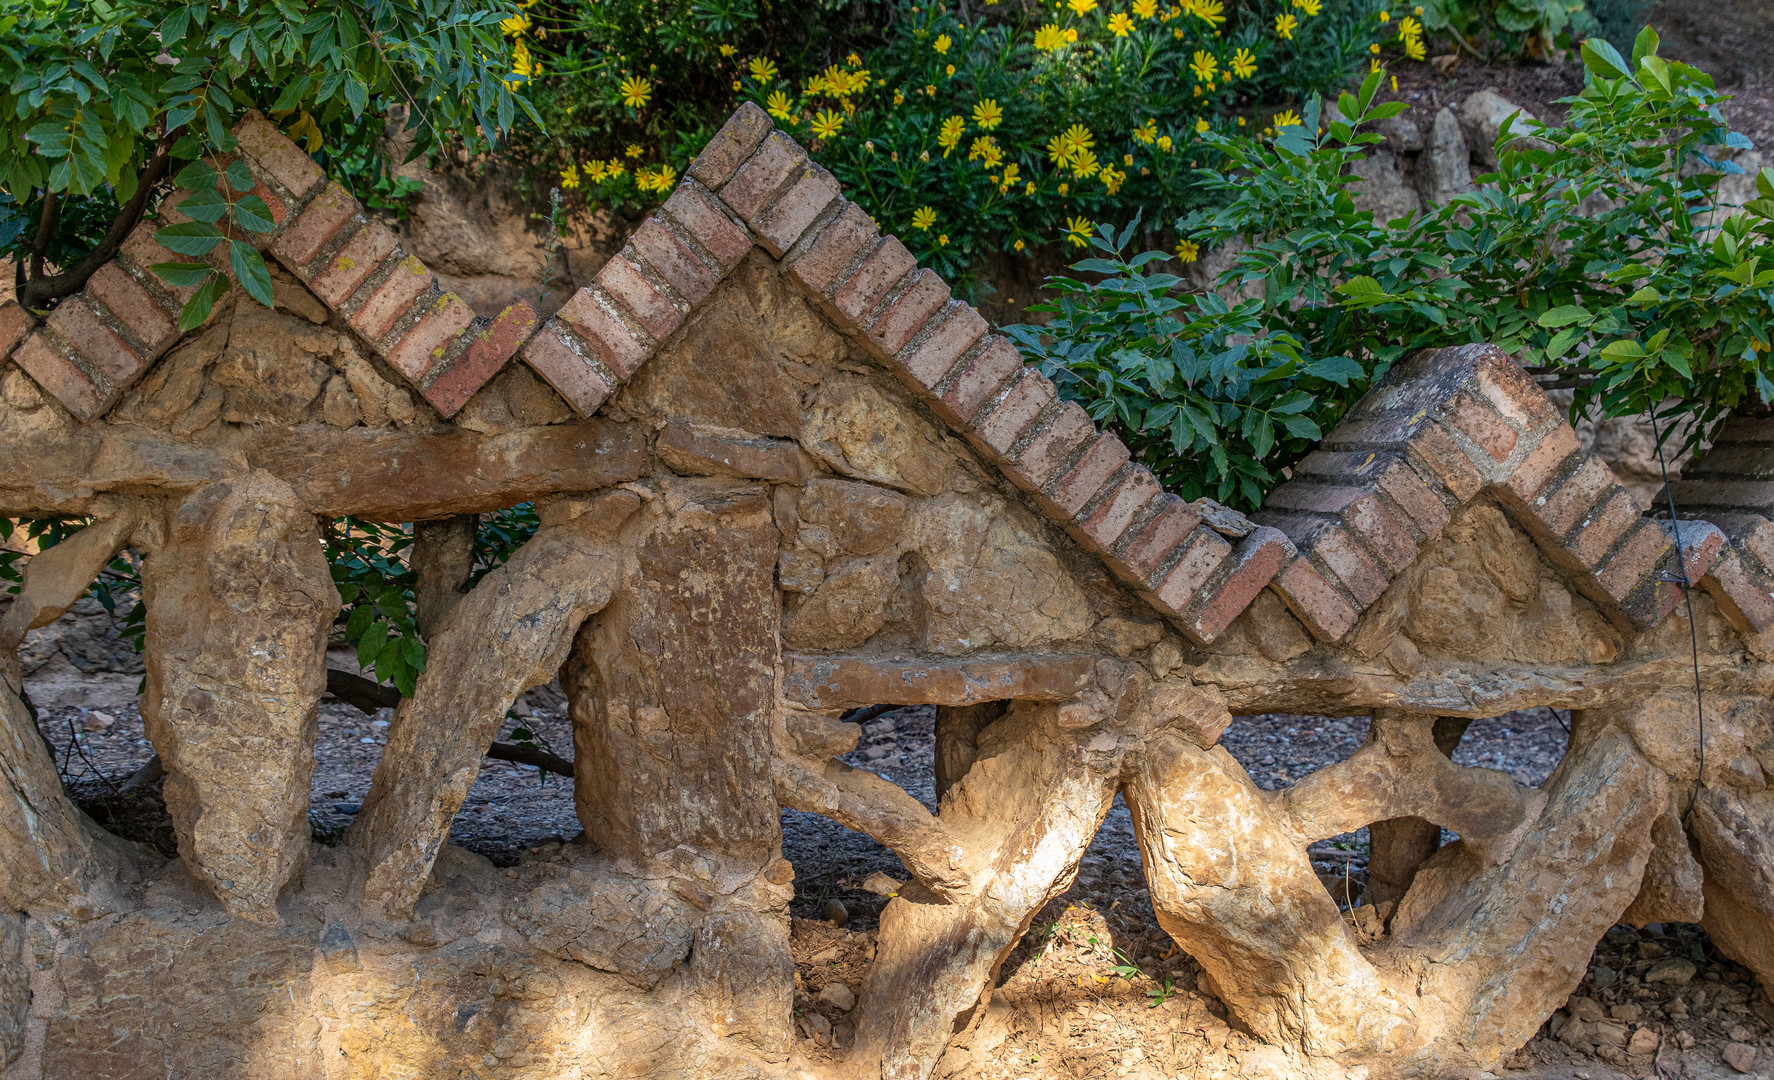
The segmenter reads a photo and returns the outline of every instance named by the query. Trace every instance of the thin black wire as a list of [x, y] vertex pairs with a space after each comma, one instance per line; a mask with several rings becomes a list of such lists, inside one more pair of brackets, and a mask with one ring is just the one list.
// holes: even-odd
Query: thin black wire
[[1684, 827], [1693, 811], [1705, 770], [1705, 732], [1701, 676], [1698, 660], [1697, 630], [1694, 619], [1691, 595], [1692, 583], [1688, 577], [1677, 515], [1663, 450], [1663, 443], [1653, 405], [1648, 407], [1647, 414], [1651, 422], [1664, 492], [1671, 517], [1671, 527], [1678, 563], [1678, 576], [1676, 583], [1682, 592], [1689, 622], [1698, 732], [1698, 768], [1687, 810], [1683, 817]]

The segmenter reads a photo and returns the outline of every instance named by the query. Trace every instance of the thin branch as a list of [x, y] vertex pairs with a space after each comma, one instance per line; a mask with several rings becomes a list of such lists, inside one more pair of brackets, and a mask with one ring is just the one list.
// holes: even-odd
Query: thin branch
[[33, 278], [42, 277], [44, 257], [53, 232], [53, 227], [57, 214], [59, 199], [54, 191], [46, 191], [40, 217], [38, 230], [31, 249], [30, 274]]
[[60, 274], [46, 276], [41, 273], [40, 259], [34, 258], [35, 266], [31, 277], [18, 291], [17, 300], [26, 309], [40, 311], [55, 301], [79, 291], [96, 271], [115, 256], [124, 241], [140, 220], [154, 192], [170, 170], [171, 148], [179, 133], [175, 131], [162, 137], [152, 158], [140, 174], [136, 192], [122, 207], [100, 243], [72, 269]]

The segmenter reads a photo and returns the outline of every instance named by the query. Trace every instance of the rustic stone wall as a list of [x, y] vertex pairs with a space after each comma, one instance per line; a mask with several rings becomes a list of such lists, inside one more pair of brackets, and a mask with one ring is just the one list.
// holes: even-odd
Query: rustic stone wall
[[[235, 301], [183, 338], [156, 329], [179, 300], [147, 275], [144, 231], [105, 278], [43, 322], [0, 308], [13, 361], [0, 379], [0, 511], [89, 515], [96, 523], [27, 564], [25, 589], [0, 610], [0, 893], [12, 914], [0, 944], [0, 1041], [15, 1076], [780, 1075], [793, 1061], [787, 907], [796, 870], [782, 855], [780, 809], [821, 813], [890, 847], [913, 876], [886, 907], [842, 1076], [924, 1077], [989, 995], [998, 968], [1044, 903], [1064, 891], [1117, 793], [1131, 806], [1158, 917], [1234, 1014], [1298, 1076], [1428, 1076], [1497, 1066], [1575, 987], [1598, 937], [1617, 920], [1702, 919], [1721, 948], [1774, 978], [1769, 603], [1764, 423], [1737, 423], [1677, 493], [1707, 521], [1647, 518], [1524, 373], [1488, 346], [1421, 354], [1398, 364], [1253, 517], [1172, 495], [855, 206], [750, 106], [719, 134], [669, 201], [559, 314], [541, 321], [521, 303], [479, 320], [262, 119], [242, 125], [242, 148], [275, 211], [280, 311]], [[147, 732], [165, 764], [180, 853], [173, 861], [108, 836], [66, 800], [19, 696], [19, 642], [69, 608], [108, 559], [128, 548], [143, 560], [147, 614]], [[367, 800], [343, 847], [310, 846], [302, 834], [325, 633], [338, 604], [319, 556], [317, 516], [420, 523], [415, 559], [430, 664], [396, 715]], [[572, 710], [579, 837], [553, 860], [500, 871], [444, 841], [506, 707], [558, 673]], [[1369, 745], [1281, 793], [1263, 793], [1217, 743], [1238, 714], [1273, 711], [1374, 716]], [[1573, 710], [1571, 751], [1541, 789], [1448, 760], [1466, 720], [1537, 705]], [[833, 760], [856, 746], [855, 706], [936, 704], [940, 800], [934, 813], [893, 783]], [[542, 524], [532, 540], [465, 593], [456, 517], [531, 501]], [[1380, 876], [1352, 922], [1313, 874], [1306, 845], [1370, 824]], [[1704, 755], [1692, 706], [1692, 633], [1706, 695]]]

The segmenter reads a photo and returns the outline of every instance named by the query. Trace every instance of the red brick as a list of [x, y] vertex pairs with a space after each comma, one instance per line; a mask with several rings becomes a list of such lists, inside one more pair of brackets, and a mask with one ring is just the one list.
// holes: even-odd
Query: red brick
[[749, 224], [756, 225], [755, 220], [792, 176], [807, 163], [807, 155], [790, 137], [777, 130], [767, 136], [757, 150], [719, 191], [721, 199]]
[[694, 240], [715, 257], [724, 271], [731, 271], [750, 251], [754, 243], [746, 230], [732, 221], [713, 197], [696, 184], [687, 182], [680, 185], [664, 203], [663, 210]]
[[415, 302], [419, 302], [433, 291], [435, 278], [417, 258], [409, 255], [397, 263], [389, 277], [375, 289], [364, 303], [349, 319], [350, 324], [371, 341], [377, 341], [390, 332]]
[[1727, 550], [1700, 581], [1728, 622], [1741, 633], [1750, 634], [1760, 633], [1774, 626], [1774, 582], [1749, 569], [1735, 551]]
[[14, 362], [82, 422], [89, 422], [104, 413], [113, 399], [57, 348], [52, 345], [45, 334], [38, 332], [28, 337], [13, 353]]
[[1561, 419], [1559, 410], [1529, 375], [1505, 357], [1498, 362], [1486, 363], [1481, 361], [1473, 381], [1480, 394], [1505, 418], [1523, 430]]
[[527, 302], [518, 300], [507, 308], [487, 326], [475, 333], [464, 352], [425, 388], [425, 396], [445, 418], [452, 416], [488, 381], [499, 372], [536, 329], [539, 318]]
[[1022, 370], [1024, 366], [1021, 355], [1006, 338], [989, 336], [984, 347], [974, 356], [965, 369], [938, 398], [931, 400], [931, 408], [947, 422], [960, 426], [968, 424], [984, 405], [992, 399], [1007, 380]]
[[1351, 486], [1334, 486], [1310, 483], [1293, 480], [1284, 483], [1273, 490], [1265, 500], [1264, 508], [1290, 509], [1330, 515], [1339, 514], [1348, 506], [1368, 493], [1364, 488]]
[[649, 334], [657, 340], [665, 339], [682, 323], [684, 316], [668, 297], [650, 282], [633, 263], [619, 253], [609, 259], [596, 275], [597, 283]]
[[1673, 544], [1661, 525], [1641, 518], [1618, 550], [1597, 572], [1597, 580], [1606, 593], [1617, 601], [1625, 601], [1646, 577], [1654, 572], [1665, 555], [1673, 548]]
[[917, 270], [916, 261], [905, 247], [894, 237], [888, 236], [865, 258], [855, 271], [833, 292], [833, 305], [840, 316], [853, 327], [861, 322], [898, 284], [905, 275]]
[[1580, 448], [1576, 435], [1568, 425], [1561, 424], [1549, 431], [1535, 448], [1516, 468], [1505, 483], [1506, 488], [1522, 503], [1531, 503], [1563, 469]]
[[1390, 574], [1397, 574], [1409, 568], [1418, 558], [1418, 545], [1396, 516], [1384, 507], [1376, 495], [1366, 492], [1362, 497], [1351, 504], [1341, 517], [1346, 528], [1360, 538], [1379, 559]]
[[1434, 477], [1448, 489], [1458, 503], [1463, 504], [1475, 496], [1484, 485], [1484, 479], [1449, 434], [1438, 426], [1430, 425], [1420, 430], [1409, 443], [1409, 454], [1422, 463], [1422, 471]]
[[1682, 519], [1673, 524], [1665, 522], [1666, 529], [1674, 541], [1679, 530], [1682, 560], [1676, 571], [1685, 572], [1691, 582], [1696, 583], [1708, 572], [1723, 550], [1727, 542], [1724, 532], [1706, 520]]
[[688, 171], [691, 176], [712, 189], [717, 189], [727, 182], [758, 145], [774, 128], [766, 112], [754, 103], [746, 102], [740, 105], [692, 163]]
[[146, 368], [148, 361], [97, 316], [77, 294], [63, 301], [49, 316], [46, 325], [82, 354], [94, 370], [117, 390], [125, 389]]
[[443, 358], [449, 346], [457, 336], [471, 326], [474, 318], [472, 311], [453, 293], [444, 293], [436, 298], [414, 326], [388, 351], [387, 362], [414, 384], [420, 384], [424, 378]]
[[0, 360], [4, 359], [34, 327], [34, 321], [26, 310], [12, 299], [0, 303]]
[[1198, 643], [1205, 645], [1214, 642], [1273, 579], [1285, 561], [1294, 555], [1293, 545], [1280, 530], [1259, 526], [1235, 547], [1230, 557], [1184, 617], [1185, 632]]
[[1271, 586], [1313, 635], [1324, 641], [1334, 642], [1346, 635], [1358, 622], [1358, 613], [1305, 557], [1299, 557], [1282, 569], [1271, 582]]
[[1311, 541], [1311, 549], [1331, 572], [1335, 574], [1362, 610], [1368, 607], [1382, 595], [1390, 582], [1389, 576], [1364, 552], [1341, 526], [1333, 526], [1323, 530]]
[[1541, 533], [1547, 537], [1562, 539], [1606, 493], [1615, 490], [1617, 485], [1611, 470], [1599, 459], [1585, 453], [1575, 472], [1554, 490], [1537, 495], [1527, 503], [1527, 511], [1539, 528], [1529, 530]]
[[1613, 494], [1607, 498], [1585, 518], [1577, 534], [1565, 548], [1587, 569], [1596, 569], [1628, 527], [1640, 520], [1641, 511], [1629, 493], [1617, 487]]
[[530, 338], [520, 352], [521, 357], [559, 393], [582, 417], [594, 414], [614, 388], [591, 363], [587, 361], [557, 328], [557, 320], [550, 320], [540, 331]]
[[899, 293], [866, 331], [863, 342], [870, 352], [884, 360], [896, 356], [950, 299], [949, 286], [932, 270], [924, 269], [915, 272], [908, 286]]
[[1025, 368], [1002, 401], [987, 415], [975, 425], [975, 444], [994, 457], [1008, 453], [1019, 436], [1056, 397], [1057, 393], [1051, 382], [1034, 369]]
[[630, 332], [613, 313], [607, 310], [591, 290], [582, 288], [558, 311], [558, 316], [571, 326], [605, 365], [611, 369], [619, 379], [627, 380], [651, 354]]
[[240, 147], [260, 169], [300, 199], [323, 181], [324, 176], [318, 165], [292, 141], [285, 136], [256, 111], [249, 111], [242, 123], [233, 130], [240, 143]]
[[145, 274], [152, 277], [159, 287], [182, 303], [188, 300], [197, 290], [197, 286], [177, 288], [153, 273], [150, 266], [163, 262], [192, 262], [192, 257], [179, 255], [159, 245], [153, 238], [154, 233], [167, 223], [143, 221], [134, 228], [121, 245], [121, 254]]
[[1130, 452], [1118, 437], [1110, 433], [1102, 433], [1069, 470], [1050, 485], [1048, 496], [1040, 500], [1046, 509], [1065, 519], [1074, 518], [1130, 459]]
[[939, 324], [923, 342], [905, 348], [890, 366], [913, 388], [921, 393], [935, 389], [950, 372], [958, 359], [986, 332], [988, 325], [972, 306], [957, 300], [946, 304]]
[[1377, 488], [1397, 504], [1425, 542], [1438, 537], [1449, 521], [1452, 515], [1439, 496], [1434, 493], [1407, 462], [1395, 461], [1385, 469], [1377, 482]]
[[719, 284], [720, 275], [705, 263], [688, 245], [657, 218], [649, 218], [632, 236], [629, 243], [633, 254], [692, 305], [699, 303]]
[[1014, 459], [1012, 466], [1006, 470], [1018, 485], [1034, 491], [1042, 488], [1064, 468], [1074, 454], [1086, 441], [1095, 437], [1097, 429], [1084, 409], [1076, 402], [1063, 402], [1047, 424]]
[[1735, 544], [1760, 562], [1763, 568], [1774, 572], [1774, 523], [1759, 515], [1750, 515], [1747, 525], [1732, 528], [1731, 533]]
[[396, 238], [388, 229], [375, 222], [367, 222], [343, 246], [324, 268], [310, 266], [310, 271], [318, 271], [310, 284], [311, 289], [322, 302], [335, 309], [355, 293], [385, 259], [397, 250]]
[[271, 247], [272, 254], [287, 267], [301, 273], [326, 245], [332, 242], [361, 209], [356, 200], [339, 184], [331, 183], [303, 211], [291, 226], [278, 237]]
[[180, 333], [174, 321], [164, 312], [151, 294], [115, 262], [106, 262], [88, 281], [87, 292], [105, 306], [145, 347], [149, 358], [157, 357], [177, 340]]
[[1205, 527], [1196, 527], [1183, 555], [1151, 590], [1166, 614], [1181, 616], [1197, 599], [1197, 591], [1231, 554], [1231, 546], [1215, 532]]
[[1128, 525], [1152, 500], [1164, 494], [1160, 485], [1145, 466], [1135, 466], [1118, 481], [1114, 491], [1097, 504], [1079, 523], [1078, 530], [1083, 541], [1099, 553], [1113, 550]]
[[847, 202], [839, 213], [823, 227], [805, 251], [788, 266], [788, 275], [813, 296], [827, 297], [857, 256], [879, 236], [878, 229], [874, 222], [860, 206]]
[[1502, 462], [1509, 456], [1519, 438], [1518, 433], [1481, 399], [1468, 393], [1461, 393], [1454, 401], [1448, 417], [1450, 424], [1469, 438], [1495, 461]]
[[1200, 517], [1182, 499], [1166, 493], [1157, 501], [1160, 505], [1159, 512], [1122, 545], [1111, 565], [1125, 580], [1142, 584], [1148, 582], [1170, 557], [1171, 553], [1184, 543], [1201, 523]]
[[755, 230], [761, 244], [774, 256], [778, 258], [797, 242], [817, 218], [840, 195], [840, 187], [830, 173], [817, 166], [809, 165], [787, 193], [761, 215], [755, 223]]

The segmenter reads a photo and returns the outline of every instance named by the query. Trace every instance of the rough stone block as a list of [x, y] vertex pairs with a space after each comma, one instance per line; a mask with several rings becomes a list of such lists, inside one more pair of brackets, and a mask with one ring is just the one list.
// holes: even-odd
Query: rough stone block
[[114, 399], [109, 391], [97, 384], [92, 377], [72, 362], [60, 348], [51, 343], [47, 335], [40, 331], [29, 336], [13, 353], [14, 362], [80, 421], [89, 422], [103, 413]]
[[753, 247], [752, 237], [744, 229], [729, 218], [717, 200], [698, 184], [687, 182], [680, 185], [664, 203], [663, 209], [689, 236], [715, 257], [724, 272], [733, 270]]
[[1112, 479], [1130, 459], [1130, 452], [1118, 437], [1110, 433], [1102, 433], [1064, 474], [1052, 481], [1045, 495], [1037, 496], [1037, 500], [1051, 513], [1063, 519], [1074, 519]]
[[621, 380], [629, 379], [651, 354], [651, 350], [638, 340], [592, 289], [581, 288], [557, 313], [559, 318], [567, 322], [607, 367]]
[[903, 349], [950, 299], [950, 290], [940, 276], [926, 268], [915, 272], [908, 283], [869, 326], [863, 337], [863, 344], [871, 353], [884, 360], [890, 359]]
[[306, 270], [315, 257], [362, 211], [356, 200], [339, 184], [331, 183], [306, 207], [291, 226], [278, 235], [270, 250], [282, 264], [299, 273]]
[[1340, 593], [1327, 581], [1310, 560], [1302, 556], [1293, 560], [1271, 581], [1271, 587], [1314, 636], [1329, 643], [1339, 640], [1355, 627], [1359, 614]]
[[790, 440], [748, 436], [725, 429], [714, 429], [674, 420], [660, 431], [655, 446], [660, 459], [668, 468], [682, 475], [751, 478], [798, 485], [807, 481], [810, 471], [797, 445]]
[[1190, 540], [1191, 536], [1201, 524], [1201, 518], [1188, 504], [1174, 495], [1164, 494], [1157, 499], [1157, 512], [1124, 542], [1110, 563], [1116, 574], [1131, 583], [1146, 584], [1168, 562], [1173, 552]]
[[960, 426], [967, 426], [984, 406], [993, 399], [1006, 382], [1022, 370], [1024, 366], [1021, 355], [1008, 340], [994, 335], [987, 337], [985, 345], [931, 402], [932, 409], [947, 422]]
[[730, 117], [688, 168], [689, 175], [712, 190], [717, 190], [728, 181], [768, 134], [775, 129], [766, 112], [754, 103], [745, 101]]
[[326, 179], [319, 166], [298, 146], [279, 131], [257, 111], [249, 111], [242, 123], [233, 130], [240, 143], [240, 148], [262, 172], [287, 190], [298, 199], [303, 199]]
[[957, 361], [987, 330], [987, 323], [972, 306], [958, 301], [950, 301], [939, 316], [940, 321], [924, 340], [904, 347], [889, 366], [911, 387], [922, 395], [934, 390], [953, 369]]
[[755, 227], [759, 215], [767, 208], [777, 195], [807, 163], [807, 155], [790, 137], [779, 131], [772, 131], [751, 156], [719, 191], [720, 198], [743, 220]]
[[80, 353], [95, 372], [104, 378], [114, 390], [121, 390], [129, 386], [146, 368], [149, 361], [97, 315], [80, 295], [68, 298], [56, 307], [47, 321], [47, 326]]
[[394, 233], [374, 221], [364, 224], [325, 265], [312, 264], [306, 269], [315, 275], [310, 282], [310, 288], [322, 302], [335, 309], [351, 297], [388, 257], [396, 253], [398, 246]]
[[878, 237], [879, 231], [873, 220], [859, 205], [846, 202], [841, 211], [819, 231], [815, 238], [800, 255], [790, 262], [787, 269], [788, 276], [811, 295], [821, 298], [828, 297], [863, 250]]
[[667, 295], [645, 277], [637, 266], [620, 252], [610, 258], [597, 274], [596, 282], [655, 340], [664, 340], [682, 323], [684, 315]]
[[540, 375], [582, 416], [591, 416], [616, 388], [580, 350], [584, 348], [557, 320], [551, 320], [525, 344], [520, 353], [521, 357]]
[[702, 260], [700, 256], [658, 218], [649, 218], [630, 238], [631, 257], [636, 257], [688, 302], [693, 305], [703, 301], [719, 282], [720, 274]]
[[1520, 435], [1482, 399], [1471, 394], [1461, 394], [1454, 402], [1448, 418], [1452, 426], [1470, 439], [1495, 462], [1501, 463], [1508, 458]]
[[372, 342], [378, 341], [390, 333], [416, 303], [428, 301], [435, 292], [436, 279], [417, 257], [409, 255], [398, 262], [386, 280], [372, 292], [359, 309], [349, 317], [350, 324]]
[[113, 260], [101, 266], [88, 281], [87, 293], [101, 303], [123, 325], [150, 360], [160, 355], [179, 338], [179, 329], [151, 294]]
[[1112, 551], [1129, 525], [1152, 500], [1163, 495], [1162, 487], [1144, 466], [1135, 465], [1118, 479], [1113, 490], [1091, 507], [1078, 524], [1076, 535], [1093, 550], [1102, 553]]
[[916, 261], [907, 249], [894, 237], [886, 236], [833, 294], [832, 303], [837, 312], [852, 328], [860, 324], [906, 275], [917, 269]]
[[1016, 441], [1045, 408], [1057, 399], [1057, 392], [1052, 383], [1034, 369], [1023, 369], [1020, 376], [994, 408], [975, 423], [971, 441], [995, 460], [1008, 453]]
[[758, 217], [754, 225], [759, 241], [771, 255], [779, 258], [796, 243], [813, 223], [840, 194], [840, 186], [830, 173], [816, 165], [808, 164], [786, 193]]
[[1230, 625], [1274, 578], [1284, 564], [1296, 554], [1293, 544], [1277, 529], [1259, 526], [1237, 544], [1231, 554], [1199, 592], [1195, 601], [1182, 617], [1184, 632], [1199, 644], [1210, 644], [1221, 636]]

